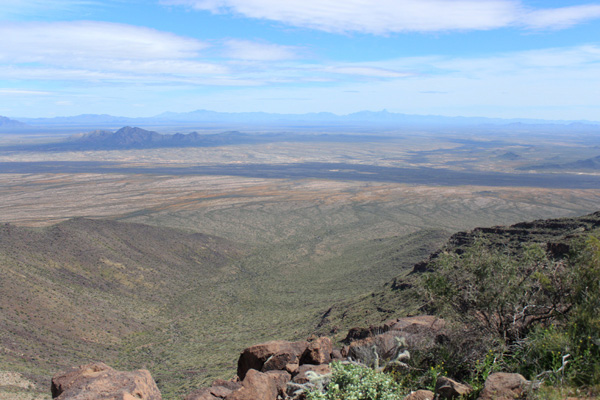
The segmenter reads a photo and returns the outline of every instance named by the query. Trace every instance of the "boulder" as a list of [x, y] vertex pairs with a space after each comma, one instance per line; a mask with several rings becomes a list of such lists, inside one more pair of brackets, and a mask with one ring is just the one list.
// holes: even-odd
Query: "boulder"
[[287, 387], [287, 383], [290, 382], [291, 378], [292, 378], [291, 374], [285, 371], [268, 371], [267, 374], [277, 387], [278, 393], [281, 397], [284, 397], [286, 392]]
[[435, 390], [436, 399], [457, 399], [463, 397], [465, 397], [473, 391], [472, 387], [468, 385], [462, 384], [447, 377], [442, 376], [437, 379]]
[[399, 331], [405, 334], [410, 334], [421, 333], [424, 331], [428, 331], [434, 333], [441, 331], [445, 326], [445, 321], [433, 315], [424, 315], [420, 316], [406, 317], [390, 320], [379, 326], [370, 326], [367, 328], [361, 328], [357, 327], [350, 329], [346, 337], [343, 341], [344, 343], [348, 344], [354, 341], [376, 336], [391, 331]]
[[396, 359], [400, 353], [406, 350], [406, 341], [403, 336], [394, 331], [390, 331], [385, 333], [352, 342], [348, 347], [346, 351], [347, 357], [372, 367], [381, 367], [388, 361]]
[[477, 400], [509, 400], [521, 398], [525, 390], [530, 383], [522, 375], [513, 373], [506, 373], [498, 372], [490, 375], [485, 382], [484, 388]]
[[214, 381], [211, 387], [207, 388], [202, 388], [195, 391], [186, 396], [184, 400], [217, 400], [224, 399], [230, 394], [234, 391], [239, 389], [243, 386], [239, 382], [235, 382], [222, 380], [219, 379]]
[[274, 354], [267, 359], [264, 363], [261, 369], [261, 372], [273, 371], [278, 370], [286, 370], [286, 365], [298, 364], [298, 357], [294, 354], [287, 352], [284, 353]]
[[286, 365], [284, 370], [289, 373], [293, 376], [297, 374], [299, 366], [299, 364], [298, 363], [294, 363], [292, 364], [288, 364]]
[[184, 400], [220, 400], [223, 398], [221, 397], [217, 397], [212, 394], [210, 390], [210, 388], [202, 388], [197, 390], [196, 390], [185, 397]]
[[[281, 341], [272, 341], [266, 343], [255, 345], [245, 349], [241, 354], [238, 360], [238, 369], [237, 373], [240, 380], [244, 380], [247, 372], [251, 369], [261, 371], [264, 365], [269, 358], [277, 355], [276, 359], [290, 359], [286, 364], [291, 364], [302, 355], [308, 346], [308, 342], [304, 341], [295, 342]], [[270, 363], [269, 368], [274, 367]]]
[[225, 399], [228, 400], [277, 400], [278, 394], [284, 393], [286, 384], [291, 376], [283, 371], [272, 371], [264, 373], [250, 368], [247, 372], [241, 388], [229, 394]]
[[303, 353], [300, 360], [300, 364], [328, 364], [331, 360], [331, 354], [333, 351], [333, 344], [330, 338], [326, 337], [321, 337], [309, 343], [306, 349]]
[[341, 349], [333, 349], [331, 356], [332, 360], [339, 360], [337, 361], [344, 359], [344, 358], [342, 354]]
[[433, 400], [434, 398], [434, 393], [428, 390], [418, 390], [410, 393], [403, 399], [406, 400]]
[[161, 394], [148, 370], [126, 371], [118, 371], [103, 363], [99, 362], [76, 367], [62, 373], [56, 374], [52, 379], [51, 389], [52, 397], [61, 400], [132, 400], [136, 399], [151, 400], [161, 400]]
[[311, 371], [319, 375], [327, 375], [331, 373], [331, 367], [327, 364], [316, 365], [308, 364], [302, 364], [298, 369], [297, 373], [292, 380], [295, 383], [300, 384], [304, 384], [310, 381], [309, 377], [307, 376], [307, 372]]

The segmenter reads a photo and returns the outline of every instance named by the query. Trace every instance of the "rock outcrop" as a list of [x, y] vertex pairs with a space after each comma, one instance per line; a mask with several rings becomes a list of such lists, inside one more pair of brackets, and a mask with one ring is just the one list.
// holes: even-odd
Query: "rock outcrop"
[[148, 370], [140, 370], [128, 372], [116, 370], [103, 363], [93, 363], [73, 368], [68, 371], [55, 375], [52, 379], [51, 393], [52, 397], [58, 400], [134, 400], [138, 399], [147, 400], [161, 400], [161, 394]]
[[302, 355], [309, 345], [307, 341], [292, 342], [284, 341], [273, 341], [252, 346], [243, 350], [238, 360], [238, 368], [237, 375], [240, 380], [244, 380], [247, 372], [251, 369], [262, 371], [266, 363], [267, 365], [266, 370], [285, 369], [279, 367], [285, 364], [300, 364], [299, 360]]
[[468, 385], [463, 384], [456, 381], [447, 377], [441, 376], [443, 377], [439, 377], [436, 383], [435, 391], [436, 399], [456, 399], [463, 398], [469, 395], [474, 389]]
[[406, 396], [404, 400], [433, 400], [435, 395], [434, 393], [428, 390], [419, 390], [412, 392]]
[[513, 373], [506, 373], [498, 372], [489, 375], [484, 385], [484, 388], [479, 397], [478, 400], [510, 400], [522, 398], [525, 391], [530, 382], [525, 379], [522, 375]]
[[[352, 342], [341, 351], [334, 348], [330, 338], [322, 337], [296, 342], [274, 341], [251, 346], [241, 352], [238, 362], [238, 376], [232, 380], [215, 380], [211, 386], [198, 389], [186, 396], [184, 400], [301, 400], [306, 397], [305, 390], [313, 388], [323, 389], [328, 383], [331, 375], [330, 363], [342, 354], [349, 359], [360, 354], [360, 348], [367, 354], [380, 353], [382, 362], [388, 365], [403, 361], [402, 354], [409, 356], [407, 349], [416, 346], [427, 347], [431, 340], [444, 333], [445, 325], [444, 321], [431, 316], [421, 316], [397, 319], [387, 322], [383, 328], [371, 327], [368, 336]], [[161, 400], [161, 395], [149, 372], [145, 370], [129, 372], [117, 371], [103, 363], [94, 363], [75, 368], [54, 376], [52, 380], [52, 397], [61, 400]], [[519, 374], [495, 373], [489, 376], [478, 400], [509, 400], [521, 398], [531, 383]], [[472, 393], [472, 387], [443, 376], [438, 378], [434, 393], [428, 390], [418, 390], [405, 395], [404, 400], [460, 399]], [[354, 360], [367, 365], [369, 360], [364, 358]], [[385, 371], [383, 364], [374, 366]], [[383, 333], [373, 334], [384, 329]]]

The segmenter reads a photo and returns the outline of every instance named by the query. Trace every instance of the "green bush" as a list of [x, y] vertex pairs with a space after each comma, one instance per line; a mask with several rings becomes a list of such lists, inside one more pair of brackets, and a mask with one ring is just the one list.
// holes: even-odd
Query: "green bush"
[[315, 388], [307, 393], [307, 400], [397, 400], [402, 393], [401, 388], [389, 374], [378, 372], [368, 367], [358, 365], [335, 362], [331, 364], [332, 372], [331, 380], [323, 392]]
[[[566, 260], [549, 260], [541, 246], [526, 246], [521, 254], [511, 256], [480, 239], [461, 254], [443, 253], [436, 259], [434, 271], [423, 276], [423, 284], [432, 308], [451, 320], [459, 321], [467, 332], [478, 336], [473, 345], [465, 346], [466, 342], [449, 340], [437, 350], [437, 362], [446, 355], [454, 357], [467, 347], [480, 351], [486, 344], [489, 348], [488, 360], [474, 362], [465, 357], [448, 371], [453, 375], [463, 374], [462, 378], [476, 384], [481, 383], [490, 369], [489, 357], [493, 356], [495, 370], [499, 367], [521, 373], [529, 379], [539, 379], [547, 384], [585, 387], [594, 392], [598, 390], [600, 383], [600, 238], [592, 235], [586, 239], [572, 242], [572, 255]], [[471, 367], [471, 377], [464, 376], [464, 371]]]
[[570, 307], [566, 303], [571, 289], [573, 275], [563, 262], [552, 261], [548, 259], [544, 250], [538, 245], [526, 246], [521, 256], [517, 258], [491, 246], [488, 242], [480, 238], [462, 254], [450, 253], [443, 253], [434, 261], [434, 271], [425, 275], [422, 282], [431, 306], [438, 312], [446, 316], [457, 320], [471, 327], [499, 337], [509, 342], [524, 337], [531, 327], [541, 322], [548, 323], [561, 316]]

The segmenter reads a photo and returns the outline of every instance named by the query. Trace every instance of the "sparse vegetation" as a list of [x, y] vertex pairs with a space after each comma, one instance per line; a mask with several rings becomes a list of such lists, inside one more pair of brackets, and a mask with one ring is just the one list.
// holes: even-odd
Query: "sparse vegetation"
[[[531, 188], [452, 186], [443, 176], [449, 170], [456, 176], [485, 176], [486, 172], [511, 173], [520, 165], [540, 162], [559, 153], [568, 161], [593, 155], [594, 149], [558, 146], [548, 143], [531, 147], [516, 143], [461, 140], [432, 135], [430, 141], [408, 133], [393, 143], [338, 143], [333, 147], [310, 143], [274, 143], [268, 146], [241, 145], [215, 148], [36, 153], [1, 152], [0, 162], [17, 162], [21, 168], [38, 168], [32, 173], [0, 173], [1, 221], [43, 227], [76, 216], [102, 217], [216, 235], [236, 242], [230, 245], [244, 256], [231, 255], [224, 263], [192, 254], [169, 234], [159, 240], [146, 228], [99, 234], [93, 229], [36, 228], [23, 234], [22, 240], [4, 241], [0, 254], [3, 324], [0, 361], [7, 370], [29, 373], [40, 387], [46, 388], [48, 377], [64, 367], [99, 358], [121, 369], [150, 368], [166, 398], [178, 397], [217, 378], [230, 378], [240, 349], [267, 339], [303, 339], [315, 330], [340, 339], [350, 327], [370, 324], [418, 311], [423, 299], [409, 268], [440, 246], [453, 231], [544, 217], [582, 214], [596, 208], [600, 194], [597, 189], [539, 189], [532, 195]], [[422, 383], [431, 386], [434, 377], [461, 361], [441, 346], [428, 354], [412, 354], [414, 360], [438, 360]], [[398, 183], [418, 172], [418, 166], [440, 172], [441, 187], [426, 181], [419, 185]], [[247, 174], [237, 163], [256, 166], [253, 171], [268, 177], [193, 175], [202, 172]], [[224, 251], [225, 242], [217, 238], [204, 247]], [[511, 161], [496, 156], [511, 151], [524, 156]], [[200, 265], [215, 267], [205, 275], [191, 267]], [[273, 180], [273, 171], [293, 174]], [[595, 182], [593, 177], [582, 177], [587, 182]]]
[[526, 246], [519, 255], [509, 255], [480, 239], [460, 254], [446, 252], [436, 259], [434, 270], [423, 277], [424, 287], [430, 297], [431, 305], [447, 318], [460, 322], [462, 334], [451, 337], [441, 348], [433, 359], [447, 361], [447, 371], [457, 377], [477, 385], [482, 383], [492, 369], [501, 369], [521, 373], [528, 379], [541, 381], [549, 385], [582, 388], [597, 394], [600, 381], [600, 334], [598, 312], [600, 305], [600, 241], [593, 235], [573, 243], [574, 248], [568, 258], [560, 260], [549, 259], [539, 246]]
[[391, 375], [384, 373], [378, 372], [368, 367], [360, 365], [345, 363], [335, 362], [331, 364], [332, 371], [332, 375], [329, 382], [324, 390], [313, 389], [307, 393], [307, 400], [394, 400], [398, 399], [400, 395], [405, 394]]

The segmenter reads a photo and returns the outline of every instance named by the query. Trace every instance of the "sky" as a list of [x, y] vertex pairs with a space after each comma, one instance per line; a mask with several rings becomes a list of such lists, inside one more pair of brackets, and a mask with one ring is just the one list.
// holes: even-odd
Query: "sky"
[[134, 117], [152, 116], [165, 112], [186, 112], [201, 109], [225, 112], [253, 112], [290, 113], [327, 112], [347, 114], [364, 110], [429, 115], [576, 120], [600, 120], [600, 1], [516, 0], [85, 0], [0, 0], [0, 115], [11, 117], [44, 117], [101, 114]]

